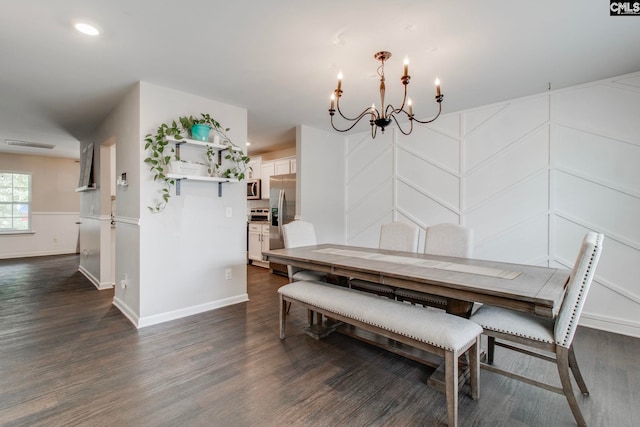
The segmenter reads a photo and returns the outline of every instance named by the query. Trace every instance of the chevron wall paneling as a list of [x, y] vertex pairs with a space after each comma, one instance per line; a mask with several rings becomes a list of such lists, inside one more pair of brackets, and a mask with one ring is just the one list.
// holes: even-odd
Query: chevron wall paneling
[[503, 260], [513, 262], [547, 265], [548, 249], [549, 179], [548, 165], [549, 160], [549, 101], [547, 96], [539, 96], [462, 113], [465, 169], [464, 178], [464, 224], [474, 229], [475, 243], [474, 255], [479, 258]]
[[605, 233], [605, 247], [581, 322], [585, 325], [640, 337], [640, 168], [640, 73], [446, 115], [430, 125], [417, 127], [411, 135], [403, 136], [393, 127], [372, 141], [368, 132], [348, 137], [346, 216], [348, 244], [377, 247], [380, 224], [394, 220], [412, 222], [422, 227], [441, 222], [459, 223], [473, 228], [475, 236], [474, 257], [539, 265], [572, 267], [581, 239], [588, 230]]
[[581, 323], [602, 329], [640, 336], [640, 202], [640, 89], [640, 75], [636, 74], [599, 82], [555, 93], [552, 97], [551, 158], [554, 177], [553, 198], [554, 212], [554, 244], [552, 251], [556, 263], [567, 266], [573, 263], [577, 245], [586, 231], [595, 230], [604, 233], [605, 239], [603, 252], [592, 289], [586, 303]]
[[373, 247], [378, 246], [379, 229], [381, 224], [392, 221], [393, 215], [393, 166], [394, 158], [393, 153], [392, 132], [388, 131], [385, 135], [379, 134], [373, 141], [368, 132], [349, 137], [347, 144], [346, 189], [346, 228], [347, 240], [350, 244]]

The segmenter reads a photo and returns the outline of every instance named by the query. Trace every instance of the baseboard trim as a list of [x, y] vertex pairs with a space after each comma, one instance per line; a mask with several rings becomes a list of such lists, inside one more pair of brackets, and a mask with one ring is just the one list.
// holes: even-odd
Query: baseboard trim
[[614, 333], [640, 338], [640, 322], [636, 322], [597, 314], [583, 312], [580, 318], [579, 324], [582, 326]]
[[76, 254], [76, 247], [72, 248], [68, 248], [57, 250], [44, 251], [34, 252], [14, 253], [8, 254], [0, 254], [0, 259], [26, 258], [33, 257], [49, 256], [58, 255], [71, 255]]
[[115, 295], [112, 302], [114, 306], [120, 310], [123, 315], [137, 328], [139, 323], [139, 318], [137, 314], [125, 303], [117, 297]]
[[82, 274], [99, 290], [112, 289], [115, 285], [111, 282], [101, 282], [86, 269], [82, 266], [80, 265], [78, 269], [78, 271]]
[[209, 311], [231, 305], [248, 301], [248, 294], [245, 294], [214, 301], [169, 312], [137, 318], [137, 328], [141, 328], [158, 324]]

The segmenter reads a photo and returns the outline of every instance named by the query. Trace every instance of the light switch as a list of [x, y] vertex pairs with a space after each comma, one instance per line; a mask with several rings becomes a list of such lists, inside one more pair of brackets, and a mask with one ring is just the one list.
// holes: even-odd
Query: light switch
[[231, 216], [232, 218], [232, 209], [231, 207], [227, 207], [226, 210], [226, 217], [230, 218]]

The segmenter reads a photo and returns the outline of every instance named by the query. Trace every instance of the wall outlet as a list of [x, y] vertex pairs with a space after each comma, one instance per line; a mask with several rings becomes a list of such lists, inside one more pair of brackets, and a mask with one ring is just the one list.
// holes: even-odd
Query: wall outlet
[[232, 270], [231, 268], [227, 268], [226, 270], [225, 268], [225, 279], [227, 280], [232, 279]]
[[122, 289], [125, 289], [128, 285], [128, 276], [129, 275], [125, 274], [123, 279], [120, 281], [120, 285]]

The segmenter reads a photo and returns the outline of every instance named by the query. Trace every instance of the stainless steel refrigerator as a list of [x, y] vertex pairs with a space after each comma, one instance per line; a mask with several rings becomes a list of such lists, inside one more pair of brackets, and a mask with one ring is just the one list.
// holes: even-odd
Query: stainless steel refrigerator
[[[271, 222], [269, 238], [269, 249], [275, 249], [284, 248], [284, 244], [282, 230], [282, 225], [286, 224], [294, 220], [296, 207], [296, 174], [288, 174], [284, 175], [278, 175], [270, 177], [270, 204]], [[276, 273], [287, 274], [287, 269], [285, 265], [270, 263], [270, 268]]]

